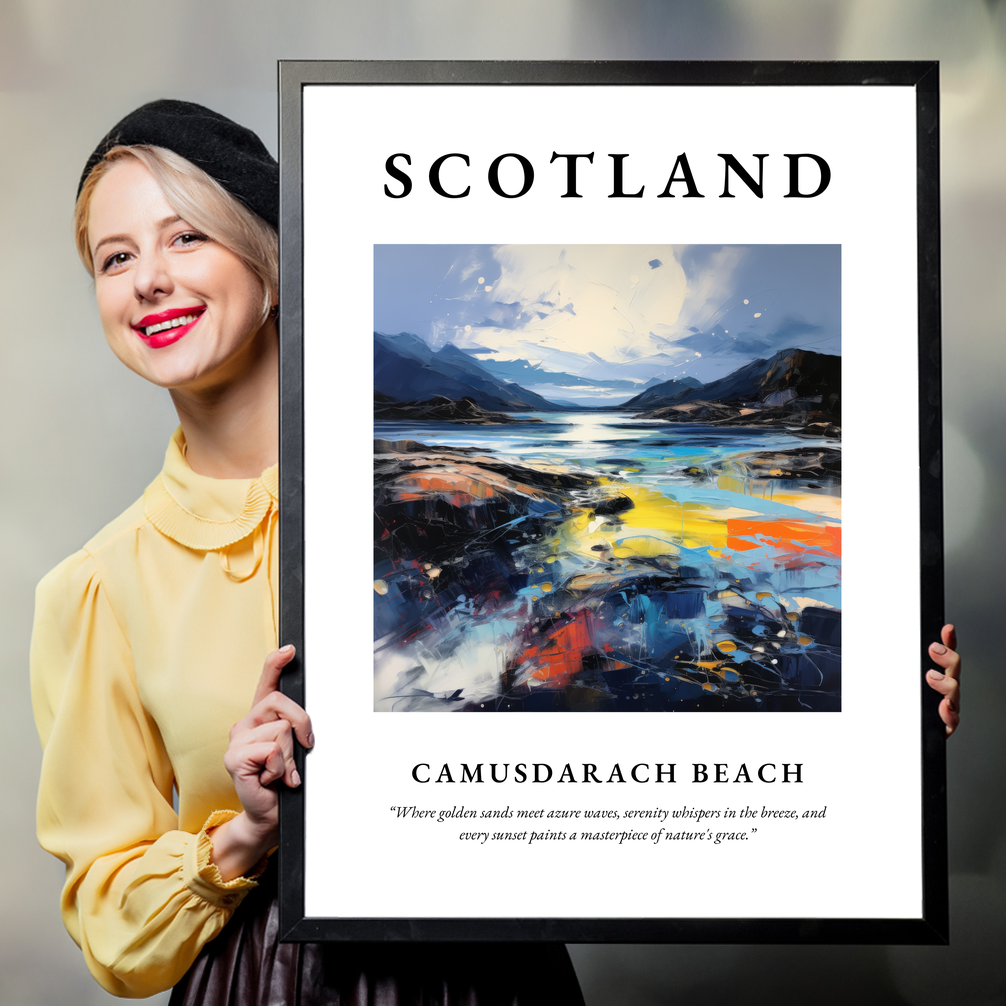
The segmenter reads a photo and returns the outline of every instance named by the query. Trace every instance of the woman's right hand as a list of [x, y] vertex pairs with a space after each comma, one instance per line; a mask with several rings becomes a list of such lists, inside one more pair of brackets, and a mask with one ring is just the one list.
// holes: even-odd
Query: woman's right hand
[[242, 813], [209, 833], [213, 848], [211, 857], [226, 882], [251, 870], [278, 841], [278, 793], [274, 784], [281, 779], [288, 787], [297, 788], [301, 781], [294, 762], [293, 735], [308, 749], [315, 743], [310, 718], [302, 707], [278, 690], [279, 679], [283, 669], [296, 654], [293, 645], [269, 653], [249, 713], [232, 727], [224, 762], [243, 808]]

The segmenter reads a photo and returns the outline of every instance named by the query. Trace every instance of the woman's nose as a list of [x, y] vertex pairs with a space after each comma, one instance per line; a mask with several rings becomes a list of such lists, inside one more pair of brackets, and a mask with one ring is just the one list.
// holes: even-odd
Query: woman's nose
[[155, 301], [173, 292], [173, 282], [170, 275], [169, 265], [164, 255], [158, 249], [139, 256], [134, 273], [134, 288], [138, 301]]

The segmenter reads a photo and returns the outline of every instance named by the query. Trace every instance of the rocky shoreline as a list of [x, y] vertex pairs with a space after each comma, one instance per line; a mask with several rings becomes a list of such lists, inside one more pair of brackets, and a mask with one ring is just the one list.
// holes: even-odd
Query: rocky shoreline
[[[785, 577], [735, 564], [718, 544], [730, 542], [728, 524], [717, 511], [689, 510], [657, 493], [588, 469], [505, 458], [483, 449], [431, 447], [415, 441], [376, 440], [375, 445], [375, 707], [379, 709], [547, 710], [836, 709], [839, 701], [840, 612], [803, 596], [798, 603], [779, 586], [805, 583], [812, 594], [831, 545], [824, 522], [808, 521], [771, 534], [799, 534], [799, 548], [780, 539], [774, 549], [794, 551]], [[801, 449], [753, 453], [734, 463], [727, 474], [782, 479], [830, 478], [838, 468], [832, 451]], [[749, 533], [770, 524], [736, 521], [734, 550], [770, 547]], [[722, 463], [687, 474], [713, 480], [726, 471]]]
[[488, 410], [481, 407], [470, 396], [455, 400], [442, 396], [437, 396], [427, 401], [397, 402], [375, 394], [374, 420], [436, 421], [449, 422], [470, 425], [502, 425], [524, 423], [542, 423], [540, 418], [518, 417], [507, 413]]
[[834, 418], [811, 406], [804, 408], [793, 408], [796, 403], [772, 407], [746, 406], [736, 403], [698, 401], [664, 407], [637, 414], [640, 419], [657, 419], [672, 423], [692, 423], [715, 426], [763, 428], [767, 427], [786, 431], [802, 436], [841, 439], [841, 429]]

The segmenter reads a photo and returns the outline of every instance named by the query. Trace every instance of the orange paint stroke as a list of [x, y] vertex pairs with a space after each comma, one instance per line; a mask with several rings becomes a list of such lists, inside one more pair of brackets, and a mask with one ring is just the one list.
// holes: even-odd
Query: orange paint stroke
[[796, 552], [805, 552], [816, 550], [827, 555], [841, 556], [841, 527], [834, 525], [817, 525], [795, 520], [758, 521], [735, 518], [727, 521], [727, 546], [740, 552], [766, 546], [777, 546]]
[[589, 613], [582, 610], [574, 613], [573, 617], [550, 630], [545, 640], [539, 645], [528, 647], [523, 654], [524, 661], [534, 661], [537, 665], [531, 676], [556, 686], [564, 684], [569, 678], [582, 670], [585, 651], [593, 649], [590, 627], [588, 623]]

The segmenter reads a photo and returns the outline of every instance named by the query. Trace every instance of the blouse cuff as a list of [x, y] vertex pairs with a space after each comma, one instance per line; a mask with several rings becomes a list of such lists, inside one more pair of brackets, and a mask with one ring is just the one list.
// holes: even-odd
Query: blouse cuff
[[211, 860], [213, 846], [208, 831], [236, 817], [239, 812], [232, 810], [220, 810], [212, 812], [193, 842], [186, 843], [183, 859], [183, 877], [187, 887], [201, 898], [220, 908], [233, 910], [243, 900], [248, 891], [258, 886], [256, 880], [264, 871], [269, 863], [266, 855], [247, 875], [224, 881], [218, 867]]

